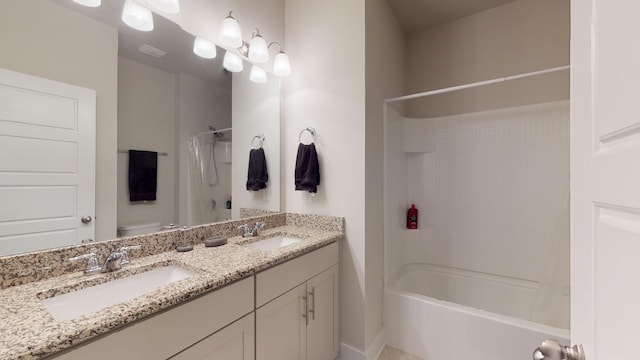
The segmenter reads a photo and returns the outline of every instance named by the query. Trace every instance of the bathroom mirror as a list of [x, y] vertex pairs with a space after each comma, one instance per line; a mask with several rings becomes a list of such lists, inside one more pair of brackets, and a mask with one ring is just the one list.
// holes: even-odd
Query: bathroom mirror
[[[121, 226], [153, 223], [185, 225], [194, 225], [240, 218], [240, 208], [279, 212], [280, 80], [269, 72], [266, 84], [249, 82], [250, 63], [244, 61], [244, 72], [231, 73], [223, 69], [224, 50], [218, 47], [216, 59], [203, 59], [193, 53], [194, 35], [187, 33], [174, 23], [154, 13], [154, 30], [149, 32], [136, 31], [123, 24], [120, 18], [124, 0], [103, 1], [99, 8], [84, 7], [70, 0], [12, 1], [1, 4], [7, 11], [0, 11], [0, 31], [11, 36], [11, 42], [2, 51], [11, 51], [11, 59], [0, 59], [0, 67], [96, 90], [97, 110], [96, 151], [95, 241], [108, 240], [117, 237], [116, 229]], [[158, 151], [157, 169], [158, 187], [155, 201], [130, 202], [128, 186], [128, 150]], [[260, 146], [265, 149], [269, 171], [269, 184], [267, 190], [249, 194], [245, 189], [249, 149]], [[58, 49], [67, 45], [65, 36], [70, 32], [82, 33], [98, 42], [86, 48], [63, 52]], [[84, 52], [93, 54], [92, 61], [78, 61], [70, 72], [67, 56], [82, 57]], [[99, 42], [107, 40], [94, 35], [95, 27], [100, 28], [100, 34], [112, 32], [114, 41], [104, 45]], [[3, 250], [0, 231], [0, 255], [15, 254]], [[118, 89], [111, 96], [105, 89], [110, 86]], [[93, 78], [102, 85], [90, 86]], [[70, 29], [71, 24], [87, 24]], [[100, 74], [103, 64], [109, 69]], [[34, 45], [33, 38], [43, 39]], [[255, 136], [262, 137], [262, 141], [254, 141]], [[26, 247], [25, 252], [39, 249]], [[165, 52], [164, 58], [153, 58]], [[57, 25], [66, 27], [58, 32]], [[212, 129], [223, 130], [213, 134]]]

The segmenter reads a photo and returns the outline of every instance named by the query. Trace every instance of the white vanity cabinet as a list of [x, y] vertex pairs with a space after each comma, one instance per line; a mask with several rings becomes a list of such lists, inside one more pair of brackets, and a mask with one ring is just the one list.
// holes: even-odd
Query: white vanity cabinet
[[339, 346], [338, 302], [339, 297], [338, 245], [334, 243], [255, 275], [256, 277], [256, 360], [330, 360], [337, 358]]
[[248, 277], [163, 312], [109, 333], [97, 339], [70, 349], [53, 358], [62, 360], [89, 359], [125, 359], [150, 360], [167, 359], [175, 355], [177, 359], [204, 359], [249, 360], [254, 359], [254, 277]]
[[254, 341], [254, 314], [253, 312], [248, 315], [206, 338], [171, 358], [171, 360], [211, 360], [215, 359], [224, 360], [254, 360], [254, 350], [255, 346]]

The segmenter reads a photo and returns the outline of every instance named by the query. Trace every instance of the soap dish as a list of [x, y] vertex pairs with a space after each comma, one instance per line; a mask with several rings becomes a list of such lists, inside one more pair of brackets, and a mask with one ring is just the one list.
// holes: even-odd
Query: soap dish
[[223, 245], [227, 243], [227, 238], [225, 237], [216, 236], [216, 237], [207, 238], [204, 242], [205, 247], [215, 247]]
[[176, 250], [179, 252], [185, 252], [192, 251], [193, 249], [193, 245], [180, 245], [176, 247]]

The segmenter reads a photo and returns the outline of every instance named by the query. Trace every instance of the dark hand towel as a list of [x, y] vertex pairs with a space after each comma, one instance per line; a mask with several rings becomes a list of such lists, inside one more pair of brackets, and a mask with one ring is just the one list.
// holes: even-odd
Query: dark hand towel
[[268, 175], [265, 154], [263, 148], [257, 149], [250, 149], [249, 159], [248, 174], [247, 178], [246, 189], [250, 191], [256, 191], [263, 189], [267, 187]]
[[320, 183], [320, 177], [318, 157], [314, 143], [307, 145], [300, 143], [298, 149], [295, 170], [295, 190], [307, 191], [313, 193], [317, 193], [317, 187]]
[[128, 171], [129, 183], [130, 201], [156, 201], [157, 179], [157, 152], [129, 150], [129, 173]]

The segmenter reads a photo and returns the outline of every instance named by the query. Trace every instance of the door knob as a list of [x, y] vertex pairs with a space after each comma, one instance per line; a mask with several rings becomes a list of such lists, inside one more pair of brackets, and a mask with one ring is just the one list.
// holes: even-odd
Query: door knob
[[85, 224], [87, 224], [91, 222], [92, 221], [92, 217], [88, 215], [87, 216], [83, 216], [81, 219], [81, 222]]
[[545, 340], [533, 353], [533, 360], [585, 360], [585, 354], [582, 345], [575, 345], [572, 347], [561, 345], [557, 340]]

